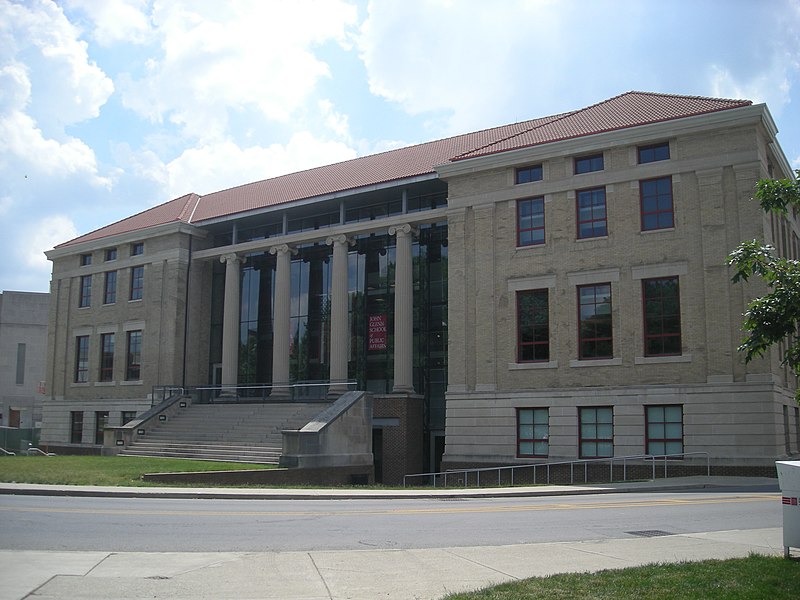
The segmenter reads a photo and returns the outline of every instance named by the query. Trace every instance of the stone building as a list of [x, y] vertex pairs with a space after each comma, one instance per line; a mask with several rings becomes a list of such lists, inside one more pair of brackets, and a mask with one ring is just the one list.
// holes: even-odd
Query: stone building
[[46, 293], [6, 291], [0, 293], [0, 426], [14, 430], [4, 430], [0, 444], [12, 451], [19, 450], [19, 440], [35, 441], [35, 432], [40, 428], [42, 417], [42, 388], [44, 383], [49, 299]]
[[754, 284], [732, 286], [724, 258], [742, 239], [763, 238], [786, 256], [797, 258], [798, 222], [766, 216], [750, 198], [758, 178], [792, 176], [767, 107], [746, 101], [631, 92], [579, 110], [444, 139], [201, 195], [189, 194], [57, 246], [47, 254], [53, 263], [44, 441], [72, 451], [96, 451], [104, 425], [118, 425], [149, 408], [162, 387], [210, 386], [242, 397], [266, 384], [273, 399], [302, 383], [321, 382], [331, 394], [351, 387], [375, 393], [374, 456], [401, 474], [465, 465], [489, 465], [610, 456], [707, 452], [716, 465], [760, 467], [798, 451], [800, 418], [793, 396], [795, 381], [780, 365], [779, 349], [747, 366], [736, 350], [746, 300], [764, 291]]

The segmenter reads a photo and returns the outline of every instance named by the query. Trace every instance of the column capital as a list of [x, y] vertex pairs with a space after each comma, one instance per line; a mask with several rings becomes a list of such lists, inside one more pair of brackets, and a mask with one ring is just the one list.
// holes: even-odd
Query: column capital
[[246, 257], [241, 256], [235, 253], [228, 253], [220, 256], [219, 259], [221, 263], [226, 264], [237, 262], [240, 264], [244, 263], [246, 261]]
[[418, 233], [418, 229], [410, 224], [406, 223], [407, 224], [398, 225], [389, 227], [388, 231], [389, 235], [397, 235], [398, 237], [402, 235], [404, 236], [415, 235]]
[[338, 235], [330, 236], [326, 238], [326, 245], [332, 246], [335, 244], [345, 244], [349, 246], [355, 245], [355, 239], [350, 238], [343, 234]]
[[290, 247], [288, 244], [281, 244], [271, 247], [268, 252], [273, 255], [277, 255], [279, 253], [288, 253], [293, 256], [299, 253], [295, 248]]

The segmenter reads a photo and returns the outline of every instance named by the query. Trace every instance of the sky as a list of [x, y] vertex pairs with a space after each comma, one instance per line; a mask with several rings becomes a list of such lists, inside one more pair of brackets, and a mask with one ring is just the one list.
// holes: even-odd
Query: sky
[[62, 242], [190, 192], [203, 194], [275, 176], [421, 142], [581, 108], [631, 90], [743, 99], [767, 104], [779, 130], [778, 139], [792, 167], [800, 169], [800, 0], [61, 0], [0, 0], [0, 290], [48, 291], [51, 265], [43, 253]]

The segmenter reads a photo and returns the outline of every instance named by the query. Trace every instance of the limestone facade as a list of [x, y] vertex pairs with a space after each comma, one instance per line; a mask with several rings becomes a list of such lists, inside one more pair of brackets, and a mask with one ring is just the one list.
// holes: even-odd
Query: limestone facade
[[[793, 395], [797, 383], [780, 364], [779, 349], [747, 365], [736, 349], [743, 336], [740, 327], [747, 300], [764, 291], [757, 283], [733, 285], [725, 257], [740, 241], [758, 238], [773, 243], [784, 256], [798, 258], [798, 221], [766, 217], [752, 197], [756, 180], [771, 176], [790, 176], [773, 146], [761, 111], [752, 106], [747, 116], [712, 115], [689, 124], [664, 123], [549, 144], [447, 165], [438, 170], [448, 184], [449, 282], [449, 350], [445, 466], [532, 462], [518, 447], [518, 409], [547, 408], [546, 452], [537, 454], [549, 460], [580, 458], [581, 408], [609, 407], [613, 416], [613, 456], [646, 454], [646, 406], [680, 406], [682, 413], [682, 452], [709, 452], [718, 464], [770, 464], [776, 457], [800, 453], [800, 416]], [[680, 312], [680, 352], [648, 357], [644, 349], [643, 279], [678, 278]], [[613, 353], [601, 359], [580, 359], [578, 287], [593, 284], [610, 285]], [[518, 360], [518, 294], [527, 290], [548, 291], [549, 356], [545, 361]], [[674, 225], [643, 232], [640, 182], [662, 178], [671, 184]], [[607, 234], [578, 239], [576, 197], [582, 190], [599, 188], [605, 192]], [[529, 198], [544, 199], [544, 243], [520, 246], [517, 236], [517, 202]], [[668, 144], [669, 158], [640, 165], [637, 149]], [[588, 155], [603, 156], [603, 169], [575, 175], [575, 159]], [[541, 166], [541, 180], [516, 184], [515, 172], [530, 165]]]

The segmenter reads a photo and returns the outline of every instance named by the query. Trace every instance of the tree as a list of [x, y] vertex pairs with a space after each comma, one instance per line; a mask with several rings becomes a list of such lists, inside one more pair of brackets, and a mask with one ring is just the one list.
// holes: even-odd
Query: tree
[[[787, 348], [781, 359], [781, 364], [789, 367], [800, 378], [800, 337], [797, 332], [800, 325], [800, 261], [776, 256], [774, 248], [757, 240], [743, 242], [729, 255], [728, 262], [734, 269], [733, 282], [746, 281], [752, 276], [759, 277], [769, 289], [769, 293], [750, 301], [744, 314], [743, 328], [748, 334], [737, 350], [744, 353], [746, 362], [761, 356], [774, 344], [785, 340]], [[764, 179], [757, 182], [755, 196], [764, 211], [786, 216], [790, 210], [800, 209], [800, 170], [796, 170], [797, 179]], [[800, 403], [800, 388], [795, 397]]]

